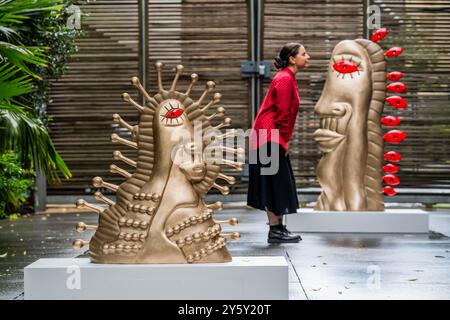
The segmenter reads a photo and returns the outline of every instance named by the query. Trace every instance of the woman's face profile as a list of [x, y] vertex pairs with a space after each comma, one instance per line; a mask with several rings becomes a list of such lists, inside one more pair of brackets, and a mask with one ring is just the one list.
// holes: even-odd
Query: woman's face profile
[[301, 46], [296, 56], [292, 56], [288, 59], [290, 59], [290, 63], [294, 65], [299, 70], [308, 66], [310, 57], [306, 50], [303, 46]]

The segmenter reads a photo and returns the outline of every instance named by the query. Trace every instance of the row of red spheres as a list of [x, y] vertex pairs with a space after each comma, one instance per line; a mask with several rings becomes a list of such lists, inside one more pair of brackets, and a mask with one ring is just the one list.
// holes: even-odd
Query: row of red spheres
[[[383, 181], [388, 185], [383, 188], [384, 193], [389, 196], [392, 196], [396, 194], [395, 188], [391, 187], [397, 185], [401, 182], [394, 174], [398, 172], [399, 168], [396, 164], [388, 163], [383, 167], [383, 171], [386, 173], [383, 177]], [[397, 82], [404, 76], [402, 72], [396, 71], [388, 74], [387, 79], [394, 82], [387, 86], [387, 91], [395, 93], [399, 93], [406, 92], [407, 88], [405, 84], [401, 82]], [[401, 142], [406, 138], [406, 134], [400, 130], [391, 130], [383, 136], [384, 140], [390, 143], [397, 144]], [[407, 107], [407, 103], [405, 99], [399, 96], [390, 96], [386, 98], [386, 102], [396, 109], [404, 109]], [[398, 126], [400, 124], [400, 120], [394, 116], [387, 116], [381, 119], [381, 124], [390, 127]], [[384, 158], [389, 162], [398, 163], [401, 159], [401, 155], [395, 151], [389, 151], [384, 154]], [[382, 28], [373, 33], [371, 40], [375, 42], [382, 40], [388, 33], [387, 28]], [[394, 47], [385, 52], [385, 57], [398, 57], [404, 50], [400, 47]]]

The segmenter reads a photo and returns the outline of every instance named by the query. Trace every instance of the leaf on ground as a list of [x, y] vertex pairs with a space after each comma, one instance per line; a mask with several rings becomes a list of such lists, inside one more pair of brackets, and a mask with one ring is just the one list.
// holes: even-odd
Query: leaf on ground
[[320, 288], [316, 288], [318, 289], [311, 289], [314, 291], [318, 291], [322, 289]]
[[415, 278], [413, 279], [408, 279], [408, 281], [417, 281], [419, 279]]
[[0, 255], [0, 258], [4, 258], [7, 257], [7, 253], [8, 255], [7, 251], [6, 253]]
[[345, 289], [350, 289], [350, 287], [344, 286]]
[[339, 290], [338, 294], [342, 295], [342, 292], [340, 291]]
[[446, 258], [444, 256], [436, 255], [438, 256], [434, 256], [437, 258]]

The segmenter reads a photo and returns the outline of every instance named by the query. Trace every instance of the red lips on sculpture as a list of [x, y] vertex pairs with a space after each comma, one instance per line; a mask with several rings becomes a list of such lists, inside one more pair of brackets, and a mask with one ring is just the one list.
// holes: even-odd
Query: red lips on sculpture
[[394, 47], [386, 51], [384, 55], [387, 57], [396, 57], [400, 55], [403, 51], [404, 50], [400, 47]]
[[388, 34], [388, 30], [385, 28], [381, 28], [374, 32], [371, 38], [372, 43], [373, 42], [376, 42], [381, 40]]
[[397, 81], [402, 78], [404, 77], [403, 73], [398, 71], [393, 71], [395, 72], [392, 72], [387, 75], [387, 79], [391, 81]]
[[389, 96], [391, 97], [387, 97], [386, 100], [390, 105], [398, 109], [404, 109], [407, 107], [407, 103], [405, 99], [399, 96]]
[[407, 86], [400, 82], [396, 82], [388, 85], [387, 86], [388, 91], [396, 93], [401, 93], [407, 90]]
[[389, 161], [395, 163], [401, 161], [401, 157], [400, 153], [399, 153], [395, 151], [389, 151], [384, 154], [384, 158]]
[[394, 174], [392, 173], [397, 173], [399, 169], [399, 167], [397, 165], [391, 164], [390, 163], [383, 166], [383, 171], [387, 173]]
[[403, 141], [406, 137], [406, 135], [403, 131], [399, 130], [392, 130], [387, 133], [383, 137], [386, 142], [393, 143], [399, 143]]
[[380, 120], [381, 124], [391, 127], [392, 126], [396, 126], [400, 124], [400, 120], [397, 117], [393, 116], [386, 116]]
[[394, 188], [390, 186], [387, 186], [383, 188], [384, 193], [388, 196], [393, 196], [397, 194]]
[[388, 174], [384, 176], [383, 179], [384, 182], [390, 185], [394, 185], [394, 186], [399, 184], [400, 182], [399, 178], [397, 176], [390, 174]]

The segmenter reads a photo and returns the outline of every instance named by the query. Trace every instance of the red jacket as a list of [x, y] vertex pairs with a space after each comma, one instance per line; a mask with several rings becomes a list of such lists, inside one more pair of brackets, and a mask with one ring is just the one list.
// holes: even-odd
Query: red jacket
[[[299, 109], [299, 105], [300, 101], [298, 93], [298, 87], [294, 72], [288, 66], [278, 72], [273, 79], [255, 119], [250, 137], [249, 146], [253, 150], [270, 141], [279, 143], [287, 152], [287, 142], [289, 142], [293, 133], [296, 119]], [[267, 138], [263, 135], [259, 137], [258, 132], [262, 129], [267, 129]], [[279, 129], [279, 136], [271, 134], [271, 129]]]

